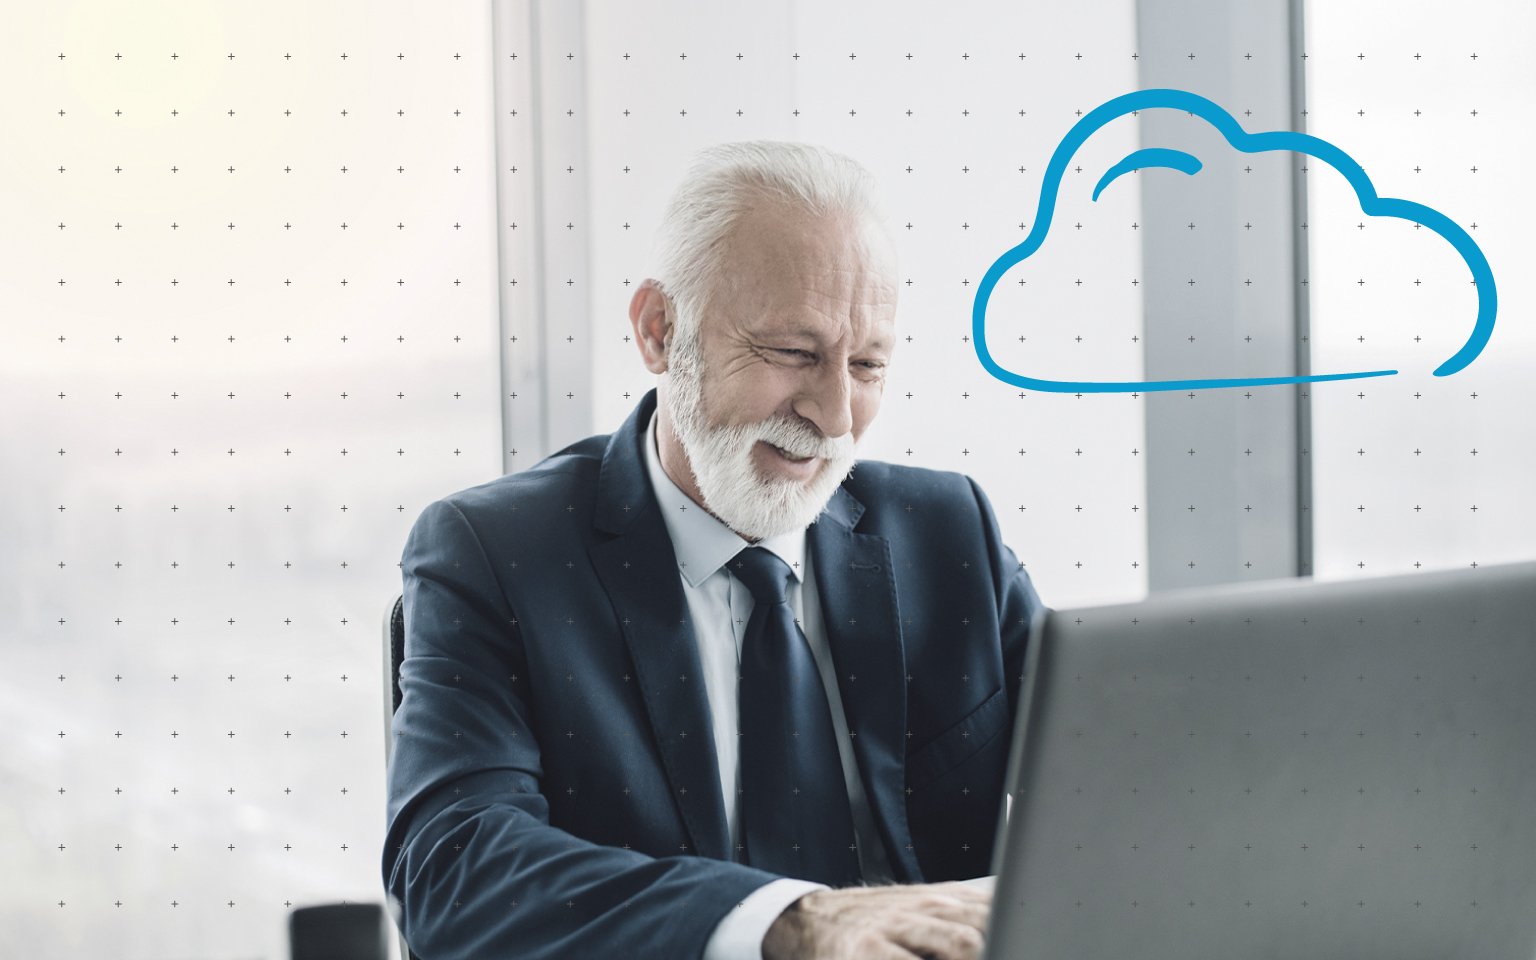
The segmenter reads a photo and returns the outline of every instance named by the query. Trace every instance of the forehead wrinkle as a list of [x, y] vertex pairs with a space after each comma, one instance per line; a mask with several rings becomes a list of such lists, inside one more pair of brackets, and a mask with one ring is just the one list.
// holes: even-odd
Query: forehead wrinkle
[[[747, 322], [758, 335], [800, 337], [821, 344], [839, 345], [858, 337], [866, 341], [860, 348], [885, 349], [885, 341], [880, 334], [881, 323], [871, 315], [868, 305], [855, 303], [847, 310], [841, 306], [830, 314], [813, 304], [805, 304], [793, 312], [799, 316], [760, 315], [747, 318]], [[807, 313], [826, 320], [823, 324], [807, 323], [803, 318]]]
[[[725, 240], [724, 260], [727, 266], [715, 291], [721, 295], [715, 304], [720, 320], [739, 325], [751, 335], [793, 335], [841, 343], [857, 333], [873, 337], [892, 322], [897, 293], [888, 247], [873, 236], [869, 225], [855, 218], [810, 216], [761, 202], [745, 214]], [[886, 349], [883, 339], [871, 346]]]

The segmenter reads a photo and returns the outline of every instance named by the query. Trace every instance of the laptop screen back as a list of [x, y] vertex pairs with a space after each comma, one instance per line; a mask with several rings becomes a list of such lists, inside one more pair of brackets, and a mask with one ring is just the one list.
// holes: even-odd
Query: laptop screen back
[[1143, 603], [1051, 612], [1038, 632], [1014, 743], [1011, 810], [994, 859], [998, 878], [987, 955], [992, 960], [1052, 960], [1293, 957], [1522, 958], [1536, 957], [1536, 562], [1347, 582], [1282, 581], [1161, 594]]

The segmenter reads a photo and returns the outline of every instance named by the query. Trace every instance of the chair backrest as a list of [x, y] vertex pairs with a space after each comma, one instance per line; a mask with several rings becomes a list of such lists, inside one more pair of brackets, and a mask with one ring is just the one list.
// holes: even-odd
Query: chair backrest
[[401, 698], [399, 683], [400, 664], [403, 659], [404, 633], [403, 596], [397, 596], [391, 605], [385, 622], [385, 636], [389, 661], [389, 698], [391, 714], [398, 709]]
[[392, 757], [393, 747], [392, 718], [401, 701], [401, 692], [399, 684], [399, 675], [404, 649], [404, 631], [403, 596], [397, 595], [389, 605], [383, 622], [384, 686], [383, 692], [386, 765]]
[[290, 960], [389, 960], [385, 910], [377, 903], [331, 903], [293, 909], [289, 916]]

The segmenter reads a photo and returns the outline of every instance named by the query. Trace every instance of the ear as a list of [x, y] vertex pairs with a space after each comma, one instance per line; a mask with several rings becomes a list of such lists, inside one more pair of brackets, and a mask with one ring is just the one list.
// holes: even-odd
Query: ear
[[641, 283], [632, 297], [629, 308], [629, 314], [636, 342], [646, 368], [653, 374], [661, 374], [667, 370], [667, 344], [672, 331], [674, 319], [671, 300], [654, 279], [646, 279]]

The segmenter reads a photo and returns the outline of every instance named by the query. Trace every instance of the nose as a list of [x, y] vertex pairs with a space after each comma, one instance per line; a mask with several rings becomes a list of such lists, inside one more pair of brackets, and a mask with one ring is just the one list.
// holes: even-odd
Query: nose
[[850, 433], [853, 425], [851, 373], [841, 364], [824, 363], [817, 365], [793, 407], [797, 414], [813, 423], [825, 437], [834, 438]]

